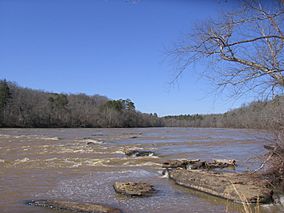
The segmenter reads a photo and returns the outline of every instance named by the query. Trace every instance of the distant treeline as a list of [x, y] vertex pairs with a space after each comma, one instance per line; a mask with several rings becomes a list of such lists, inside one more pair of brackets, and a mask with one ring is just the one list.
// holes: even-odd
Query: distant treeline
[[158, 117], [156, 113], [151, 114], [141, 113], [135, 109], [135, 105], [130, 99], [122, 100], [111, 100], [104, 96], [97, 95], [89, 96], [85, 94], [59, 94], [19, 87], [14, 83], [4, 80], [0, 80], [0, 127], [83, 127], [183, 127], [207, 127], [230, 128], [244, 128], [275, 129], [284, 128], [284, 96], [278, 96], [269, 101], [256, 101], [249, 104], [222, 114], [194, 115], [185, 115]]
[[171, 127], [206, 127], [229, 128], [243, 128], [266, 129], [275, 129], [284, 128], [284, 96], [276, 96], [273, 100], [267, 101], [256, 101], [249, 104], [233, 110], [231, 110], [223, 114], [191, 115], [165, 116], [163, 119], [163, 125]]
[[20, 87], [14, 83], [4, 80], [0, 80], [0, 127], [151, 127], [162, 126], [161, 121], [156, 114], [147, 114], [136, 111], [134, 103], [130, 100], [111, 100], [106, 97], [98, 95], [90, 96], [83, 94], [64, 94], [52, 93]]

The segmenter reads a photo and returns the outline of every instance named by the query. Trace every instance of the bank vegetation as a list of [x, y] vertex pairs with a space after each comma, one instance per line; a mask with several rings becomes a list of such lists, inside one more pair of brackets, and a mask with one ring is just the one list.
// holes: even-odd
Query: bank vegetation
[[85, 94], [63, 94], [47, 92], [21, 87], [14, 83], [4, 80], [0, 80], [0, 127], [26, 127], [41, 128], [78, 127], [104, 127], [108, 128], [113, 127], [151, 127], [162, 126], [161, 121], [156, 114], [148, 114], [137, 111], [133, 102], [129, 99], [123, 100], [112, 100], [104, 96], [98, 95], [89, 96]]

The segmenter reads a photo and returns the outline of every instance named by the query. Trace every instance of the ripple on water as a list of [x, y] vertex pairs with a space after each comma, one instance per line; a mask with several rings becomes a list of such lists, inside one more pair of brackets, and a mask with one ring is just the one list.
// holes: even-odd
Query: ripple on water
[[[73, 178], [60, 181], [56, 187], [46, 193], [36, 194], [35, 197], [39, 199], [45, 198], [48, 199], [65, 199], [84, 202], [102, 203], [115, 206], [121, 208], [125, 213], [132, 212], [142, 213], [147, 212], [173, 212], [186, 213], [190, 209], [195, 213], [198, 208], [198, 212], [226, 212], [218, 205], [208, 208], [208, 203], [199, 199], [195, 196], [187, 192], [177, 190], [173, 185], [169, 184], [169, 180], [160, 178], [160, 174], [156, 172], [152, 172], [142, 169], [137, 169], [135, 170], [128, 170], [116, 172], [98, 172], [83, 176], [79, 178]], [[130, 197], [116, 194], [113, 188], [113, 183], [116, 181], [144, 181], [153, 184], [157, 191], [153, 196], [144, 198]]]

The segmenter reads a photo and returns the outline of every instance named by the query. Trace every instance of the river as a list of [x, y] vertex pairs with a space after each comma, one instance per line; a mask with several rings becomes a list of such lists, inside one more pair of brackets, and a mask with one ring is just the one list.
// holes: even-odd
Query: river
[[[161, 163], [169, 159], [200, 159], [204, 160], [221, 159], [236, 159], [238, 166], [234, 172], [252, 170], [258, 167], [265, 152], [263, 145], [269, 142], [271, 136], [264, 131], [238, 129], [190, 128], [142, 128], [120, 129], [77, 129], [0, 129], [0, 211], [8, 213], [53, 213], [53, 210], [23, 205], [25, 200], [38, 199], [60, 199], [84, 202], [91, 202], [107, 204], [122, 209], [124, 213], [139, 212], [159, 213], [168, 212], [174, 213], [201, 212], [239, 213], [243, 211], [242, 206], [216, 197], [175, 185], [172, 181], [162, 176]], [[125, 181], [145, 181], [154, 185], [157, 191], [152, 197], [140, 198], [131, 198], [116, 194], [113, 189], [112, 185], [116, 180]], [[131, 148], [135, 147], [154, 151], [158, 156], [142, 157], [126, 157], [122, 150], [127, 147]], [[269, 212], [273, 213], [279, 212], [279, 207], [268, 205], [260, 208], [259, 212], [264, 213]], [[86, 144], [93, 141], [92, 145]]]

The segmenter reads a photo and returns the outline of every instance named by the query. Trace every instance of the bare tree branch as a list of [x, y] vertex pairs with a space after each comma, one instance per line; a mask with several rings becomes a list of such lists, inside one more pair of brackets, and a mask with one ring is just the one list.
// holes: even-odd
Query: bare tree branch
[[[259, 0], [257, 1], [244, 1], [243, 9], [225, 14], [223, 21], [209, 20], [208, 22], [196, 27], [195, 32], [182, 42], [172, 53], [175, 57], [179, 65], [179, 71], [174, 81], [181, 76], [184, 71], [190, 69], [192, 64], [199, 61], [215, 61], [217, 66], [221, 64], [223, 72], [219, 74], [219, 79], [216, 85], [230, 85], [234, 87], [245, 85], [253, 88], [261, 87], [270, 88], [270, 91], [282, 91], [284, 88], [284, 46], [284, 4], [280, 4], [279, 7], [267, 8], [270, 5], [264, 4]], [[228, 67], [233, 65], [235, 67], [228, 72]], [[265, 89], [270, 94], [269, 90]]]

